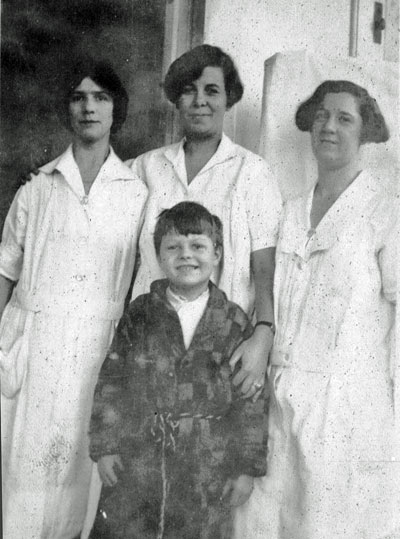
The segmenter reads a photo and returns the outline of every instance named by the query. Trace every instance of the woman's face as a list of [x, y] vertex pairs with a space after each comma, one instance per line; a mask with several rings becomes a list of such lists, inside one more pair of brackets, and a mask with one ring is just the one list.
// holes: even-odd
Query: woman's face
[[362, 126], [362, 119], [359, 112], [359, 108], [357, 100], [354, 96], [345, 92], [340, 93], [328, 93], [316, 111], [311, 133], [312, 148], [315, 156], [319, 164], [324, 166], [329, 169], [340, 169], [354, 161], [358, 156], [360, 145], [360, 138]]
[[218, 67], [206, 66], [200, 77], [196, 80], [184, 87], [182, 94], [179, 99], [177, 105], [180, 114], [181, 122], [185, 135], [202, 139], [218, 137], [222, 135], [224, 116], [227, 109], [227, 97], [225, 88], [224, 77], [222, 69]]
[[72, 129], [76, 136], [84, 142], [96, 142], [109, 137], [111, 128], [113, 121], [113, 99], [111, 95], [87, 76], [75, 89], [71, 96], [69, 105], [70, 121]]

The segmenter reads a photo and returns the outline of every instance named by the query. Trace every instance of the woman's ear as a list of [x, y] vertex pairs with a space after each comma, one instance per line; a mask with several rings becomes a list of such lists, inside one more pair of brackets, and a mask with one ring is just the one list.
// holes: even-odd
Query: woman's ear
[[215, 255], [215, 266], [217, 266], [220, 262], [222, 258], [223, 250], [221, 246], [216, 246], [214, 247]]

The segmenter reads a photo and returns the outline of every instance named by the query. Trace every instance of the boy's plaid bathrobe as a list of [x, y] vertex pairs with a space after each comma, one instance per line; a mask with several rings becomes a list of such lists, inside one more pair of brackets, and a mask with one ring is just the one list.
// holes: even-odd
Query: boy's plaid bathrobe
[[117, 454], [121, 456], [124, 468], [115, 487], [103, 489], [92, 537], [103, 537], [128, 539], [167, 538], [173, 539], [220, 538], [228, 534], [229, 510], [225, 501], [220, 500], [225, 480], [244, 474], [261, 477], [266, 471], [266, 418], [264, 397], [255, 403], [240, 398], [240, 392], [231, 385], [231, 373], [228, 361], [236, 347], [253, 332], [245, 313], [211, 282], [209, 300], [189, 348], [185, 349], [178, 315], [166, 299], [167, 280], [160, 280], [152, 284], [150, 293], [139, 297], [132, 303], [120, 322], [114, 341], [102, 367], [95, 393], [90, 432], [92, 457], [96, 462], [102, 455]]

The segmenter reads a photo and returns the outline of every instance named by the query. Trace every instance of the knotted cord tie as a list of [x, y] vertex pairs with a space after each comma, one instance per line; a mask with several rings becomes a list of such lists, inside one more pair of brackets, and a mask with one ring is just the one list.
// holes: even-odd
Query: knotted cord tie
[[160, 510], [160, 518], [157, 536], [157, 539], [163, 539], [165, 523], [165, 512], [168, 490], [168, 483], [166, 465], [166, 450], [169, 449], [175, 452], [176, 448], [176, 437], [179, 433], [179, 420], [186, 418], [212, 420], [221, 420], [222, 414], [218, 415], [214, 414], [204, 414], [200, 413], [196, 414], [188, 413], [173, 414], [169, 412], [161, 412], [159, 411], [154, 414], [153, 424], [151, 428], [151, 433], [156, 443], [161, 443], [161, 464], [162, 486], [162, 498]]

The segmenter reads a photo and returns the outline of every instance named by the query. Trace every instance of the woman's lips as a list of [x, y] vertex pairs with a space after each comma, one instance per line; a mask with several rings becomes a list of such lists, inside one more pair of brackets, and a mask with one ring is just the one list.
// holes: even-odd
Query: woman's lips
[[179, 265], [181, 266], [177, 266], [178, 271], [179, 270], [184, 269], [182, 270], [189, 269], [196, 269], [199, 267], [195, 265]]

